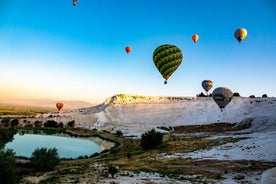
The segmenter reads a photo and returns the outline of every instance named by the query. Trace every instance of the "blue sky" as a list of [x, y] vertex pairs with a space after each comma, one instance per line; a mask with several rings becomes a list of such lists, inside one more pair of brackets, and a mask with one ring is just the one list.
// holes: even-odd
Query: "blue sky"
[[[98, 103], [103, 102], [105, 98], [118, 93], [130, 93], [146, 95], [194, 96], [203, 91], [201, 84], [202, 80], [208, 79], [214, 81], [214, 88], [224, 86], [229, 88], [243, 96], [255, 95], [260, 96], [265, 93], [269, 96], [276, 96], [276, 87], [275, 83], [276, 75], [276, 2], [272, 0], [233, 0], [229, 1], [213, 0], [186, 0], [117, 0], [103, 0], [99, 1], [87, 0], [80, 0], [75, 7], [70, 0], [47, 1], [27, 0], [0, 0], [0, 99], [17, 98], [47, 98], [61, 100], [82, 100]], [[180, 66], [170, 78], [167, 85], [163, 84], [163, 79], [155, 67], [151, 57], [155, 48], [166, 43], [176, 45], [182, 50], [184, 58]], [[233, 35], [234, 31], [241, 27], [247, 28], [248, 34], [246, 38], [240, 45]], [[193, 43], [191, 36], [196, 33], [200, 35], [197, 44]], [[126, 46], [132, 46], [132, 52], [128, 55], [124, 50]]]

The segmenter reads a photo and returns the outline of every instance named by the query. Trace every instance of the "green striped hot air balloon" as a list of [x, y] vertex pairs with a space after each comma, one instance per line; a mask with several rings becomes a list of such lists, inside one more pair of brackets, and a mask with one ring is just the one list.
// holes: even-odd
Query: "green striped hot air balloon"
[[153, 53], [153, 61], [156, 67], [159, 71], [162, 76], [165, 80], [164, 84], [166, 84], [169, 78], [175, 71], [180, 65], [183, 57], [182, 52], [179, 48], [173, 45], [168, 44], [164, 44], [156, 48]]

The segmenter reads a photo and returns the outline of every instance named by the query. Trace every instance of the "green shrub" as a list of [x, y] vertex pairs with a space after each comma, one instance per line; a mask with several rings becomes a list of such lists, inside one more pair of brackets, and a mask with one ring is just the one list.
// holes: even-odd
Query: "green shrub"
[[75, 127], [74, 126], [75, 121], [73, 119], [71, 122], [70, 120], [67, 124], [67, 126], [71, 127]]
[[17, 132], [17, 130], [13, 128], [3, 128], [1, 129], [0, 130], [0, 143], [6, 143], [12, 141], [14, 136]]
[[13, 151], [13, 150], [8, 149], [5, 151], [0, 151], [0, 176], [1, 184], [13, 184], [17, 183], [16, 166], [15, 154]]
[[44, 127], [60, 128], [58, 127], [60, 127], [59, 123], [53, 120], [48, 120], [48, 121], [44, 123]]
[[155, 132], [157, 131], [154, 129], [151, 130], [143, 134], [142, 133], [141, 146], [144, 150], [148, 150], [156, 147], [161, 144], [162, 144], [163, 138], [163, 134], [159, 132]]
[[114, 166], [109, 166], [108, 169], [108, 173], [112, 175], [112, 178], [114, 178], [114, 176], [118, 171], [118, 169]]
[[9, 127], [10, 119], [8, 118], [4, 118], [6, 119], [2, 119], [2, 120], [1, 123], [2, 121], [2, 126], [5, 127]]
[[115, 135], [119, 137], [123, 136], [123, 134], [121, 130], [117, 130], [115, 134]]
[[41, 128], [42, 126], [42, 122], [40, 121], [35, 121], [34, 123], [35, 127]]
[[37, 148], [32, 154], [31, 159], [30, 157], [30, 162], [32, 166], [32, 167], [38, 171], [48, 171], [54, 169], [54, 168], [60, 161], [56, 148], [52, 148], [46, 149], [48, 148]]
[[11, 123], [11, 127], [14, 127], [18, 125], [19, 123], [18, 119], [14, 119], [9, 123]]

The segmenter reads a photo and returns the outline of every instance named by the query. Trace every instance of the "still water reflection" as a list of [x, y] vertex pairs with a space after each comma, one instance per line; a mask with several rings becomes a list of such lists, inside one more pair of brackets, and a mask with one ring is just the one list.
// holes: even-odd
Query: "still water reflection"
[[50, 135], [33, 134], [27, 133], [16, 133], [12, 142], [8, 142], [5, 146], [5, 149], [13, 149], [17, 156], [30, 157], [32, 153], [35, 149], [43, 147], [50, 148], [57, 148], [58, 152], [60, 158], [77, 158], [81, 156], [85, 156], [85, 155], [89, 156], [95, 153], [101, 152], [100, 145], [96, 143], [91, 140], [80, 138], [74, 138], [63, 135], [65, 134], [56, 135], [58, 134]]

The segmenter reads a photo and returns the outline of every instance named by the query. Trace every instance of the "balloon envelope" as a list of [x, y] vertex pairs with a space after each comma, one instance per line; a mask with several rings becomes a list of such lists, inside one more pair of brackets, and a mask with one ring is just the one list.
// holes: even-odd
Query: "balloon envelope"
[[246, 38], [247, 34], [247, 30], [244, 28], [240, 28], [238, 29], [234, 32], [234, 34], [235, 38], [240, 42]]
[[126, 52], [129, 53], [130, 53], [132, 49], [131, 48], [130, 46], [127, 46], [125, 49]]
[[231, 101], [233, 97], [233, 93], [229, 88], [223, 87], [219, 87], [217, 88], [213, 91], [212, 96], [214, 100], [221, 109], [221, 110], [227, 106], [230, 101]]
[[199, 37], [199, 35], [198, 34], [194, 34], [193, 36], [192, 34], [192, 39], [194, 42], [195, 43], [198, 41]]
[[207, 92], [213, 87], [213, 82], [210, 80], [204, 80], [203, 82], [202, 80], [202, 85], [203, 89]]
[[57, 109], [59, 110], [63, 107], [63, 103], [62, 102], [58, 102], [56, 105]]
[[165, 85], [169, 78], [176, 70], [180, 65], [182, 61], [183, 58], [182, 51], [176, 46], [168, 44], [164, 44], [156, 48], [153, 53], [153, 61], [156, 67], [162, 76], [165, 80]]

